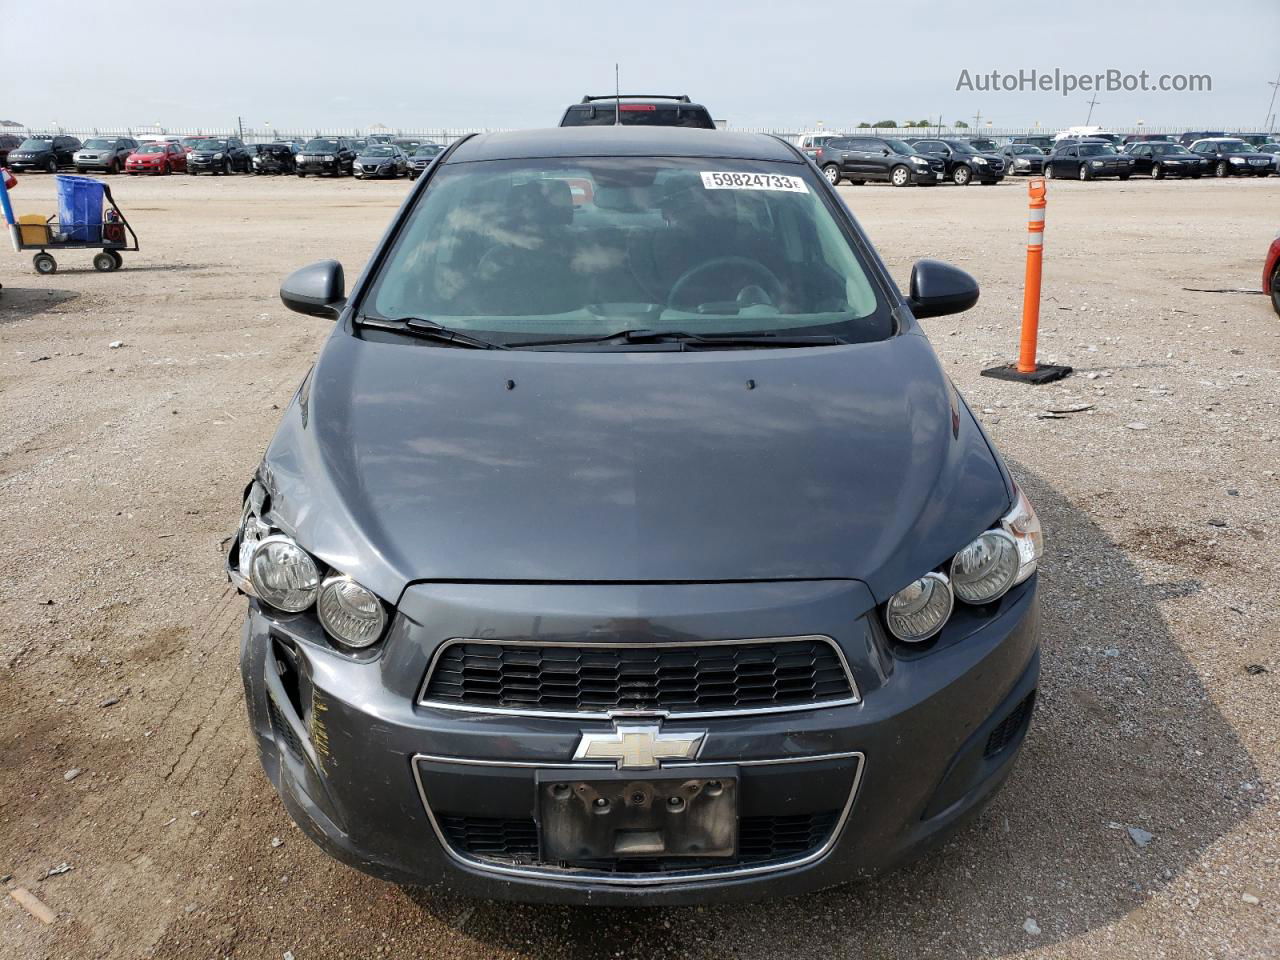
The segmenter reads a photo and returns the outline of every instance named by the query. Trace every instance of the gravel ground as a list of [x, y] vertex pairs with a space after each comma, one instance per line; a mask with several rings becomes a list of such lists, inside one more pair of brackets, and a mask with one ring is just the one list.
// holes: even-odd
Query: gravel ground
[[[990, 809], [931, 858], [879, 880], [796, 900], [709, 909], [590, 911], [474, 902], [380, 883], [328, 860], [291, 825], [261, 772], [246, 729], [236, 662], [242, 603], [222, 581], [218, 543], [236, 522], [241, 489], [330, 326], [284, 311], [274, 291], [289, 269], [335, 255], [354, 277], [407, 188], [405, 183], [176, 177], [114, 184], [145, 245], [117, 275], [94, 274], [86, 254], [66, 254], [56, 276], [36, 277], [25, 254], [0, 260], [0, 471], [5, 533], [0, 556], [0, 873], [57, 914], [47, 926], [10, 896], [0, 899], [0, 957], [11, 958], [552, 957], [1273, 958], [1280, 954], [1280, 750], [1280, 527], [1280, 323], [1262, 295], [1188, 292], [1184, 288], [1258, 288], [1261, 258], [1278, 225], [1280, 181], [1051, 183], [1041, 357], [1077, 368], [1062, 384], [1036, 388], [979, 378], [979, 370], [1015, 355], [1027, 203], [1022, 183], [942, 189], [840, 188], [902, 283], [916, 257], [949, 258], [978, 276], [984, 297], [971, 313], [926, 322], [942, 359], [1037, 504], [1050, 540], [1042, 575], [1045, 659], [1041, 702], [1018, 769]], [[13, 193], [19, 213], [52, 211], [52, 181], [31, 175]]]

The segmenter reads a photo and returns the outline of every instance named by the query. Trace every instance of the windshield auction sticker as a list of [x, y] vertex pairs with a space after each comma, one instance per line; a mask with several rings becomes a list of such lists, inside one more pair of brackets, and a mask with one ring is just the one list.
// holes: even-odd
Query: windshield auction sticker
[[809, 193], [808, 188], [803, 179], [797, 176], [757, 173], [701, 171], [700, 175], [705, 189], [735, 189], [776, 191], [800, 193]]

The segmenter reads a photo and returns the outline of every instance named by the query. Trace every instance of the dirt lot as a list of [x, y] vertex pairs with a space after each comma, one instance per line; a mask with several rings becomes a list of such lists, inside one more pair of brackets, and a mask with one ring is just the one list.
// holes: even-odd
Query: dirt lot
[[[245, 724], [236, 660], [242, 604], [222, 580], [218, 543], [237, 521], [240, 494], [286, 402], [331, 328], [282, 309], [275, 288], [290, 269], [320, 257], [337, 256], [355, 277], [408, 184], [176, 177], [114, 184], [145, 245], [117, 275], [94, 274], [86, 254], [66, 254], [56, 275], [36, 277], [26, 255], [0, 258], [0, 473], [5, 533], [0, 562], [0, 870], [58, 914], [45, 926], [9, 896], [0, 899], [2, 958], [407, 957], [886, 957], [1275, 957], [1280, 954], [1280, 520], [1280, 321], [1260, 294], [1187, 292], [1184, 288], [1258, 288], [1262, 255], [1280, 223], [1280, 180], [1051, 184], [1041, 358], [1073, 364], [1078, 373], [1058, 386], [1032, 388], [979, 378], [979, 369], [1013, 357], [1020, 306], [1026, 198], [1022, 183], [938, 189], [840, 188], [903, 283], [915, 257], [949, 258], [978, 276], [984, 296], [973, 312], [926, 323], [947, 368], [995, 437], [1041, 512], [1051, 545], [1042, 572], [1045, 659], [1041, 703], [1018, 770], [990, 810], [934, 857], [876, 882], [751, 907], [600, 912], [475, 902], [383, 884], [327, 860], [290, 823], [260, 770]], [[31, 175], [13, 192], [18, 212], [52, 211], [52, 180]], [[1040, 413], [1089, 406], [1051, 419]]]

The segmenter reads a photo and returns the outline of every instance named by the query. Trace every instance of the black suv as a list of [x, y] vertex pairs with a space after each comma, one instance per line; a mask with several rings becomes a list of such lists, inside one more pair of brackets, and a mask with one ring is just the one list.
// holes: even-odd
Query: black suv
[[1277, 168], [1274, 156], [1260, 152], [1248, 142], [1234, 138], [1214, 138], [1198, 141], [1190, 147], [1191, 151], [1204, 159], [1215, 176], [1221, 178], [1236, 175], [1268, 176]]
[[74, 163], [74, 154], [81, 148], [81, 141], [74, 137], [58, 135], [30, 137], [8, 153], [8, 167], [15, 172], [22, 171], [43, 170], [49, 173], [56, 173], [59, 168], [73, 167]]
[[584, 96], [580, 103], [568, 106], [558, 126], [586, 126], [619, 124], [641, 126], [671, 126], [716, 129], [715, 123], [706, 107], [693, 103], [688, 95], [608, 95], [604, 96]]
[[247, 173], [251, 171], [251, 154], [239, 138], [207, 138], [196, 142], [187, 156], [187, 171], [191, 176], [201, 172], [217, 174]]
[[843, 178], [858, 186], [869, 180], [888, 181], [901, 188], [913, 184], [926, 185], [935, 184], [943, 180], [945, 174], [943, 161], [935, 157], [927, 157], [905, 142], [897, 139], [865, 136], [850, 136], [832, 138], [820, 148], [814, 160], [830, 183], [837, 186]]
[[944, 164], [944, 177], [961, 186], [967, 185], [975, 180], [984, 184], [993, 184], [1002, 181], [1005, 168], [1003, 159], [997, 154], [984, 154], [977, 152], [967, 140], [949, 139], [926, 139], [915, 141], [914, 145], [917, 151], [928, 156], [941, 159]]
[[346, 138], [321, 137], [313, 139], [306, 144], [296, 158], [296, 172], [299, 177], [304, 178], [311, 172], [318, 175], [331, 174], [337, 177], [352, 174], [356, 155], [356, 150], [351, 140]]

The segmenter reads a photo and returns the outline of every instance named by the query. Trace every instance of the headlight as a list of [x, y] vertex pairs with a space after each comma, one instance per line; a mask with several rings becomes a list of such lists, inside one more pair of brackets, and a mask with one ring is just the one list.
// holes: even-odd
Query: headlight
[[257, 596], [266, 603], [282, 611], [294, 613], [304, 611], [315, 601], [320, 582], [319, 572], [313, 559], [287, 535], [277, 534], [261, 539], [250, 558], [249, 577]]
[[331, 155], [325, 155], [322, 159], [326, 162], [331, 162], [336, 158]]
[[1099, 167], [1103, 166], [1103, 161], [1099, 160], [1091, 161], [1091, 165], [1095, 167]]
[[213, 155], [213, 160], [218, 160], [223, 158], [223, 153], [219, 152]]
[[1016, 166], [1025, 167], [1029, 166], [1029, 160], [1024, 158], [1020, 158], [1016, 160]]
[[364, 648], [376, 642], [380, 637], [386, 622], [386, 613], [381, 601], [371, 592], [346, 575], [334, 575], [327, 578], [321, 587], [317, 601], [317, 613], [324, 628], [343, 645], [354, 648]]
[[972, 604], [988, 603], [997, 599], [1013, 586], [1021, 568], [1017, 544], [1012, 535], [1003, 530], [988, 530], [954, 556], [950, 569], [952, 589], [958, 598]]
[[1241, 164], [1245, 163], [1245, 159], [1240, 157], [1231, 157], [1229, 159], [1231, 163], [1236, 164]]
[[1034, 573], [1044, 549], [1044, 541], [1042, 529], [1034, 508], [1020, 488], [1016, 488], [1016, 500], [1012, 510], [1001, 519], [1001, 528], [1013, 537], [1018, 550], [1019, 568], [1014, 584], [1021, 583]]
[[987, 161], [981, 157], [975, 157], [974, 162], [979, 165], [986, 165]]
[[891, 596], [886, 606], [886, 622], [889, 630], [899, 640], [912, 643], [923, 641], [934, 635], [943, 627], [951, 612], [954, 602], [951, 586], [944, 574], [930, 572]]

